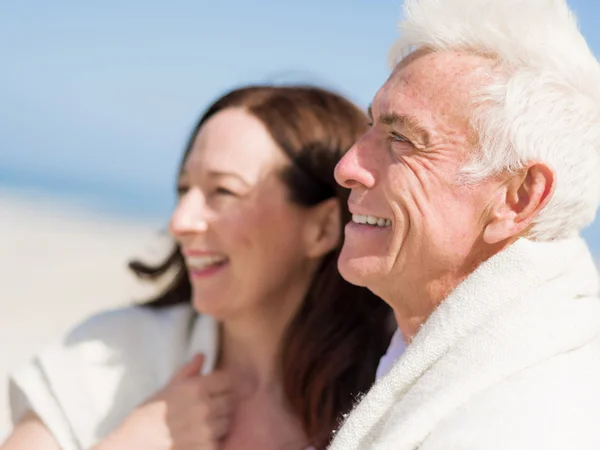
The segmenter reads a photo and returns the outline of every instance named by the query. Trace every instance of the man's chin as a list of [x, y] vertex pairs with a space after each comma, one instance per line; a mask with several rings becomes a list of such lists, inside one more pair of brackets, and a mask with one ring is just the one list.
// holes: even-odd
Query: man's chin
[[343, 251], [338, 260], [338, 269], [342, 277], [347, 281], [352, 284], [363, 287], [369, 287], [377, 276], [377, 274], [373, 273], [373, 257], [365, 256], [355, 256], [345, 255]]

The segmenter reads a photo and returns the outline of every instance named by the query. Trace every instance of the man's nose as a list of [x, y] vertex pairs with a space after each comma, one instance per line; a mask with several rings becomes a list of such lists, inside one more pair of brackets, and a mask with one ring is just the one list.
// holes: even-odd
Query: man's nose
[[348, 150], [335, 167], [334, 176], [337, 183], [342, 186], [350, 189], [360, 187], [364, 187], [368, 189], [372, 188], [375, 184], [375, 179], [374, 172], [368, 168], [365, 163], [366, 149], [367, 142], [364, 136], [362, 139], [358, 141]]

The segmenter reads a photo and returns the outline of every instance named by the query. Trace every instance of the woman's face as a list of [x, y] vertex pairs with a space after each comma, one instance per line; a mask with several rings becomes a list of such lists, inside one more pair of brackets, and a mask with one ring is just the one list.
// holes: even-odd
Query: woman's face
[[288, 308], [285, 302], [287, 291], [304, 283], [310, 277], [311, 263], [306, 251], [304, 238], [311, 209], [296, 205], [289, 200], [289, 192], [280, 177], [281, 170], [291, 164], [273, 140], [262, 122], [242, 108], [228, 108], [211, 117], [200, 129], [181, 172], [179, 183], [180, 197], [170, 223], [171, 232], [181, 246], [193, 291], [193, 304], [197, 310], [222, 320], [266, 306], [270, 308]]

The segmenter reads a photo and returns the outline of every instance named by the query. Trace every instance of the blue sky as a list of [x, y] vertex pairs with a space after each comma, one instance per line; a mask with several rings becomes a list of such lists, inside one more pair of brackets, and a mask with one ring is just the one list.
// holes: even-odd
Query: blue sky
[[[67, 198], [90, 210], [134, 216], [162, 217], [166, 220], [174, 202], [174, 176], [183, 144], [194, 121], [211, 100], [231, 87], [250, 82], [310, 82], [338, 90], [365, 107], [388, 74], [386, 52], [396, 36], [396, 23], [400, 14], [401, 0], [307, 0], [294, 2], [278, 0], [173, 0], [167, 1], [105, 0], [101, 2], [22, 0], [18, 2], [0, 2], [0, 187], [31, 191], [41, 196]], [[600, 1], [576, 0], [569, 2], [578, 15], [583, 33], [597, 55], [600, 50], [600, 34], [594, 25], [600, 17]], [[597, 224], [585, 233], [596, 253], [600, 255], [600, 231]]]

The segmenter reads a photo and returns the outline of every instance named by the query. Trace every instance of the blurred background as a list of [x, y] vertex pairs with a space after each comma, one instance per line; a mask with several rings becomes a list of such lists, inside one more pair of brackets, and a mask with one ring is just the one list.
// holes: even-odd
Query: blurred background
[[[143, 299], [152, 289], [138, 284], [127, 272], [126, 263], [132, 257], [159, 258], [166, 248], [166, 239], [157, 233], [164, 229], [175, 202], [175, 176], [185, 141], [195, 121], [212, 100], [233, 87], [248, 83], [310, 83], [334, 89], [365, 108], [389, 73], [386, 61], [388, 48], [395, 38], [402, 0], [308, 0], [293, 2], [277, 0], [173, 0], [167, 1], [107, 0], [100, 2], [22, 0], [18, 2], [0, 2], [0, 442], [10, 430], [6, 405], [6, 375], [82, 318], [97, 311]], [[596, 55], [600, 49], [600, 34], [596, 27], [600, 6], [595, 0], [569, 0]], [[584, 233], [596, 257], [600, 257], [600, 227], [595, 223]]]

